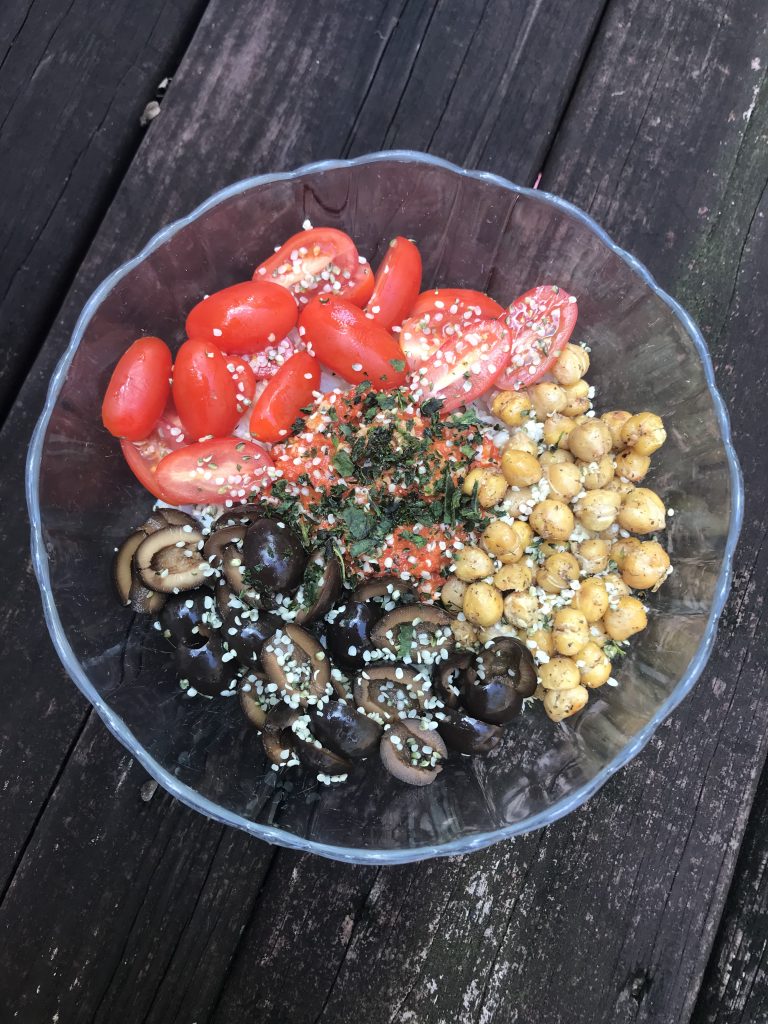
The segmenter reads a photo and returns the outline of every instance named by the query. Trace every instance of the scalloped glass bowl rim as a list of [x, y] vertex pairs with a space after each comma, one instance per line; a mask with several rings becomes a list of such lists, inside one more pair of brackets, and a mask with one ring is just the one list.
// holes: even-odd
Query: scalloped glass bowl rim
[[[57, 652], [67, 672], [98, 713], [109, 730], [159, 784], [182, 802], [219, 822], [245, 830], [256, 837], [279, 846], [313, 852], [332, 859], [356, 863], [395, 864], [466, 853], [548, 825], [570, 813], [592, 796], [611, 776], [639, 753], [661, 723], [693, 688], [710, 655], [732, 578], [733, 558], [742, 522], [744, 494], [740, 466], [732, 443], [728, 412], [715, 384], [714, 371], [706, 344], [691, 316], [657, 284], [647, 269], [634, 257], [614, 243], [604, 230], [584, 211], [556, 195], [516, 185], [493, 173], [463, 169], [445, 160], [415, 151], [395, 150], [369, 154], [350, 160], [328, 160], [304, 165], [291, 172], [267, 174], [241, 180], [215, 193], [188, 215], [173, 222], [154, 235], [137, 256], [121, 265], [98, 286], [80, 313], [73, 336], [50, 381], [45, 406], [35, 428], [27, 460], [25, 484], [31, 527], [32, 564], [41, 590], [45, 620]], [[722, 565], [704, 636], [684, 675], [647, 724], [590, 780], [540, 813], [509, 826], [448, 841], [444, 844], [402, 849], [368, 849], [333, 846], [293, 835], [275, 827], [253, 822], [223, 808], [181, 783], [149, 755], [120, 717], [114, 714], [95, 689], [66, 638], [53, 598], [39, 504], [39, 478], [43, 443], [48, 423], [71, 362], [92, 315], [115, 284], [178, 231], [222, 201], [264, 183], [301, 178], [306, 174], [381, 161], [394, 161], [437, 166], [464, 177], [491, 183], [518, 194], [529, 196], [563, 210], [589, 228], [609, 249], [630, 266], [680, 321], [691, 338], [703, 364], [729, 466], [732, 490], [730, 526]]]

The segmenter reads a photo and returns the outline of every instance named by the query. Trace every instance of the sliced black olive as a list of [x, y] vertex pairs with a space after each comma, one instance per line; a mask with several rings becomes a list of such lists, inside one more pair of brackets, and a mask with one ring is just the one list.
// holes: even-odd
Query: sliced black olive
[[261, 739], [266, 756], [273, 764], [283, 767], [297, 762], [296, 747], [291, 729], [292, 724], [300, 717], [301, 713], [298, 709], [289, 708], [286, 704], [281, 702], [269, 710], [265, 720]]
[[383, 734], [380, 745], [380, 753], [383, 766], [396, 778], [411, 785], [422, 786], [432, 783], [442, 769], [441, 761], [447, 757], [447, 749], [445, 743], [436, 730], [427, 730], [413, 723], [403, 721], [392, 726], [390, 730]]
[[323, 648], [313, 636], [301, 627], [293, 625], [285, 625], [266, 641], [261, 650], [262, 665], [270, 680], [291, 703], [305, 706], [325, 698], [333, 692], [329, 662]]
[[397, 608], [381, 617], [370, 632], [371, 641], [379, 648], [403, 657], [409, 654], [413, 660], [421, 660], [424, 655], [445, 651], [450, 653], [455, 645], [455, 640], [450, 628], [450, 619], [446, 612], [434, 605], [414, 604]]
[[322, 617], [330, 610], [338, 599], [342, 589], [342, 574], [338, 559], [334, 553], [326, 548], [320, 548], [311, 553], [307, 562], [302, 581], [297, 597], [302, 606], [294, 620], [296, 624], [301, 625]]
[[235, 547], [243, 541], [247, 527], [234, 525], [219, 530], [209, 535], [206, 539], [202, 549], [202, 556], [211, 566], [221, 567], [224, 557], [224, 553], [228, 546]]
[[312, 734], [309, 729], [297, 731], [297, 727], [304, 722], [299, 718], [292, 728], [296, 754], [302, 766], [317, 772], [333, 775], [340, 775], [347, 774], [352, 767], [350, 761], [324, 746]]
[[147, 588], [163, 593], [191, 590], [203, 584], [206, 578], [203, 573], [201, 553], [197, 546], [203, 539], [201, 533], [186, 526], [169, 526], [150, 535], [139, 545], [134, 556], [134, 563], [142, 582]]
[[250, 503], [223, 512], [211, 525], [211, 531], [215, 532], [233, 526], [246, 527], [257, 520], [269, 515], [269, 507]]
[[259, 661], [264, 643], [285, 625], [283, 620], [271, 613], [256, 609], [246, 609], [238, 610], [232, 609], [223, 620], [222, 633], [230, 648], [235, 649], [239, 662], [251, 670]]
[[466, 684], [473, 680], [476, 674], [473, 668], [474, 658], [470, 652], [456, 652], [436, 664], [432, 674], [433, 692], [446, 708], [454, 708], [459, 706], [461, 694]]
[[155, 510], [150, 514], [142, 525], [141, 530], [147, 535], [151, 534], [165, 528], [170, 524], [162, 513], [162, 510]]
[[372, 650], [370, 639], [370, 630], [379, 617], [381, 611], [371, 602], [358, 602], [349, 597], [344, 604], [329, 614], [326, 635], [328, 646], [334, 661], [346, 668], [359, 668], [367, 664], [363, 654]]
[[156, 615], [163, 607], [166, 601], [166, 595], [149, 589], [143, 585], [137, 575], [133, 581], [129, 594], [129, 603], [132, 610], [138, 613]]
[[396, 604], [406, 604], [417, 599], [417, 592], [415, 587], [410, 583], [402, 581], [399, 577], [390, 575], [372, 579], [361, 585], [354, 591], [353, 598], [358, 601], [366, 601], [384, 598], [385, 603], [390, 600]]
[[255, 521], [247, 528], [241, 552], [243, 569], [247, 571], [248, 582], [260, 596], [265, 591], [271, 594], [289, 594], [296, 590], [300, 583], [306, 566], [307, 556], [297, 535], [286, 525], [269, 518], [264, 518]]
[[367, 714], [376, 715], [385, 723], [392, 723], [404, 717], [416, 717], [423, 709], [425, 700], [422, 680], [412, 668], [392, 662], [366, 667], [354, 682], [354, 699], [357, 707], [362, 707]]
[[260, 730], [264, 728], [268, 711], [272, 706], [264, 693], [263, 686], [267, 678], [259, 673], [252, 672], [240, 681], [238, 688], [238, 696], [241, 707], [246, 717], [250, 723]]
[[210, 620], [210, 609], [206, 604], [212, 604], [210, 594], [197, 592], [192, 596], [181, 595], [171, 597], [164, 606], [159, 617], [162, 635], [173, 643], [174, 647], [180, 644], [190, 647], [197, 647], [205, 644], [212, 631]]
[[258, 605], [252, 603], [250, 590], [235, 591], [223, 577], [213, 581], [215, 602], [220, 615], [223, 620], [232, 610], [255, 607]]
[[499, 637], [481, 651], [476, 660], [477, 677], [473, 680], [465, 680], [462, 696], [462, 702], [470, 714], [492, 724], [506, 724], [520, 713], [523, 700], [534, 693], [536, 686], [536, 670], [531, 653], [523, 643], [513, 637]]
[[204, 645], [194, 648], [179, 645], [176, 652], [176, 663], [180, 680], [188, 682], [188, 688], [211, 697], [220, 695], [223, 691], [230, 689], [235, 673], [230, 662], [224, 662], [225, 651], [217, 634], [212, 634]]
[[201, 524], [196, 518], [176, 508], [163, 508], [156, 510], [166, 521], [168, 525], [175, 526], [191, 526], [193, 530], [201, 531]]
[[473, 717], [461, 709], [446, 708], [445, 710], [437, 713], [438, 731], [449, 748], [465, 754], [484, 754], [493, 750], [500, 742], [504, 732], [503, 726], [496, 724], [491, 724]]
[[360, 713], [344, 701], [332, 700], [320, 710], [316, 708], [309, 709], [312, 732], [321, 742], [336, 753], [351, 759], [365, 758], [376, 751], [383, 728], [370, 718]]
[[139, 529], [130, 534], [119, 547], [114, 556], [112, 566], [112, 576], [115, 589], [121, 604], [128, 606], [131, 602], [130, 593], [132, 584], [134, 580], [134, 573], [132, 568], [133, 558], [136, 551], [147, 536], [143, 529]]

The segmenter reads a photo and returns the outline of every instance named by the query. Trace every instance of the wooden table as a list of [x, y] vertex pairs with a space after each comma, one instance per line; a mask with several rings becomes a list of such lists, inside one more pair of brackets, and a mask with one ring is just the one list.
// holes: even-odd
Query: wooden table
[[[762, 0], [373, 0], [253, 0], [5, 0], [0, 9], [0, 412], [2, 416], [1, 635], [0, 1021], [189, 1024], [196, 1022], [575, 1024], [768, 1021], [768, 805], [765, 581], [768, 573], [765, 392], [768, 387], [768, 13]], [[47, 638], [30, 564], [21, 479], [28, 441], [49, 377], [89, 291], [158, 228], [228, 182], [263, 171], [394, 146], [417, 148], [557, 192], [587, 209], [689, 308], [704, 329], [730, 410], [749, 494], [734, 587], [711, 664], [695, 689], [642, 753], [586, 806], [550, 828], [466, 857], [388, 869], [345, 866], [268, 847], [196, 815], [157, 789], [103, 728], [62, 670]], [[161, 114], [142, 127], [142, 111], [157, 98]]]

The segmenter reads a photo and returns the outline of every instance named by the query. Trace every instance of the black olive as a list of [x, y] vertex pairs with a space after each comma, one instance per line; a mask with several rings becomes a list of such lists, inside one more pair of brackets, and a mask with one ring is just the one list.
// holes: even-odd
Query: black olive
[[353, 596], [356, 601], [367, 601], [380, 599], [384, 602], [389, 601], [401, 604], [406, 604], [417, 599], [417, 590], [413, 584], [402, 581], [399, 577], [388, 575], [369, 580], [365, 583], [360, 585], [354, 592]]
[[518, 715], [522, 707], [523, 700], [534, 693], [536, 686], [536, 670], [531, 653], [523, 643], [512, 637], [501, 637], [495, 639], [491, 645], [480, 652], [476, 662], [477, 675], [475, 679], [465, 681], [462, 694], [462, 703], [471, 714], [491, 724], [505, 724]]
[[296, 590], [301, 582], [307, 561], [307, 556], [297, 535], [286, 525], [280, 525], [273, 519], [264, 518], [255, 521], [247, 528], [242, 548], [242, 565], [247, 574], [247, 581], [257, 593], [280, 594], [289, 594]]
[[318, 772], [334, 775], [347, 774], [351, 767], [350, 762], [327, 748], [294, 735], [292, 738], [296, 752], [302, 766]]
[[504, 731], [501, 725], [487, 723], [471, 716], [461, 709], [447, 708], [437, 715], [439, 732], [448, 747], [463, 754], [482, 754], [490, 752], [499, 744]]
[[422, 786], [432, 783], [442, 769], [442, 761], [448, 755], [445, 743], [436, 730], [427, 730], [413, 722], [401, 721], [383, 734], [380, 745], [380, 754], [383, 766], [396, 778], [411, 785]]
[[211, 531], [214, 532], [234, 526], [243, 527], [247, 526], [259, 519], [269, 515], [269, 508], [265, 505], [250, 503], [223, 512], [211, 525]]
[[210, 611], [206, 606], [206, 600], [212, 604], [210, 594], [195, 592], [191, 595], [181, 594], [170, 598], [161, 611], [159, 619], [163, 636], [170, 641], [174, 648], [181, 644], [191, 648], [203, 646], [211, 632], [210, 619]]
[[[301, 715], [301, 711], [297, 709], [292, 709], [282, 702], [268, 712], [265, 719], [261, 739], [266, 756], [274, 764], [285, 767], [287, 762], [296, 760], [296, 748], [291, 726]], [[283, 756], [283, 752], [287, 752], [287, 757]]]
[[474, 657], [470, 652], [457, 652], [452, 654], [447, 658], [437, 663], [432, 674], [433, 691], [445, 707], [452, 708], [458, 707], [463, 689], [473, 680], [476, 674], [473, 667]]
[[366, 663], [362, 653], [372, 650], [370, 639], [370, 630], [380, 616], [380, 609], [371, 602], [359, 602], [348, 597], [345, 604], [336, 609], [331, 622], [327, 624], [326, 635], [329, 650], [334, 660], [345, 668], [362, 668]]
[[364, 758], [374, 753], [377, 748], [382, 731], [382, 727], [365, 715], [361, 714], [346, 702], [334, 700], [326, 704], [320, 712], [315, 707], [309, 710], [312, 731], [321, 742], [335, 752], [350, 759]]
[[385, 723], [391, 723], [408, 714], [418, 714], [423, 710], [425, 699], [421, 677], [410, 667], [392, 661], [365, 667], [354, 683], [353, 689], [356, 706], [363, 708], [367, 714], [376, 715]]
[[283, 623], [264, 645], [261, 654], [262, 665], [271, 682], [277, 686], [279, 692], [291, 703], [299, 703], [303, 706], [316, 703], [332, 694], [334, 690], [329, 663], [325, 652], [314, 636], [301, 627]]
[[236, 674], [230, 663], [222, 660], [224, 653], [221, 640], [216, 634], [212, 634], [205, 645], [195, 648], [179, 646], [176, 652], [177, 671], [181, 680], [186, 680], [191, 688], [202, 694], [213, 697], [221, 694], [223, 690], [231, 689]]
[[324, 616], [333, 606], [338, 599], [342, 589], [342, 574], [338, 558], [332, 551], [322, 548], [316, 550], [309, 556], [297, 601], [301, 599], [302, 606], [294, 620], [297, 625], [302, 625]]
[[380, 649], [403, 656], [407, 653], [417, 662], [423, 655], [443, 651], [451, 652], [456, 642], [450, 628], [450, 619], [446, 612], [436, 606], [424, 604], [412, 604], [399, 607], [383, 615], [370, 632], [371, 641]]
[[264, 729], [267, 714], [272, 705], [267, 700], [263, 690], [257, 689], [257, 684], [260, 688], [267, 681], [265, 676], [252, 672], [240, 681], [238, 688], [239, 701], [244, 714], [250, 723], [260, 730]]
[[148, 589], [164, 593], [176, 593], [197, 588], [206, 581], [201, 569], [201, 554], [197, 545], [203, 541], [202, 534], [188, 524], [167, 526], [152, 533], [138, 546], [133, 557], [133, 564], [142, 582]]
[[276, 615], [264, 611], [244, 609], [245, 610], [231, 610], [223, 621], [222, 633], [229, 646], [236, 651], [239, 662], [247, 668], [253, 668], [259, 661], [264, 643], [286, 624]]

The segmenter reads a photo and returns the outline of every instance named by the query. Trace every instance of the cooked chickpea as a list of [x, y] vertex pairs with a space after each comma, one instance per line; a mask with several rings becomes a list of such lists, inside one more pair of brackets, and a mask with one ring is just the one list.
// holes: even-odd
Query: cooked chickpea
[[581, 684], [589, 688], [595, 688], [601, 686], [610, 678], [612, 670], [612, 663], [599, 645], [590, 640], [579, 653], [576, 663], [579, 669]]
[[568, 443], [571, 432], [575, 429], [576, 424], [572, 418], [558, 414], [549, 417], [544, 421], [543, 440], [548, 447], [557, 447], [565, 449], [570, 445]]
[[518, 520], [512, 524], [513, 528], [519, 536], [523, 550], [530, 546], [534, 538], [533, 530], [529, 524]]
[[666, 510], [664, 504], [655, 492], [647, 488], [635, 488], [631, 493], [624, 495], [618, 518], [619, 525], [624, 529], [637, 534], [645, 534], [664, 529], [666, 525]]
[[583, 581], [580, 587], [576, 592], [571, 602], [572, 606], [583, 614], [588, 623], [598, 622], [602, 618], [609, 606], [609, 600], [607, 591], [601, 579], [596, 576]]
[[617, 476], [633, 483], [639, 483], [644, 479], [650, 467], [650, 456], [640, 454], [636, 450], [629, 448], [617, 453], [615, 461]]
[[462, 486], [463, 494], [471, 495], [477, 485], [477, 499], [480, 506], [486, 508], [492, 507], [500, 502], [504, 498], [507, 487], [507, 483], [503, 475], [495, 470], [488, 468], [473, 468], [465, 477]]
[[568, 451], [562, 448], [557, 448], [551, 451], [544, 451], [539, 456], [539, 463], [545, 468], [551, 465], [566, 463], [574, 463], [574, 458]]
[[484, 547], [491, 555], [495, 556], [503, 563], [512, 563], [518, 561], [522, 556], [524, 550], [519, 535], [512, 525], [501, 520], [497, 520], [490, 523], [482, 533], [482, 543]]
[[450, 627], [457, 644], [460, 647], [467, 648], [475, 646], [478, 641], [477, 629], [469, 622], [464, 619], [456, 619], [451, 622]]
[[638, 547], [642, 542], [633, 536], [626, 538], [620, 538], [611, 544], [610, 551], [610, 557], [616, 564], [620, 570], [623, 569], [624, 561], [629, 552]]
[[609, 598], [609, 606], [616, 606], [619, 598], [630, 594], [630, 589], [618, 573], [605, 573], [601, 578]]
[[537, 456], [538, 452], [538, 446], [534, 440], [523, 430], [516, 430], [510, 437], [504, 447], [504, 452], [511, 450], [515, 450]]
[[572, 385], [585, 375], [588, 370], [590, 361], [588, 353], [580, 346], [568, 343], [562, 351], [552, 369], [552, 373], [556, 381], [561, 385], [565, 386]]
[[582, 684], [569, 689], [550, 690], [545, 693], [543, 701], [545, 712], [552, 721], [558, 722], [575, 714], [582, 709], [588, 701], [588, 691]]
[[586, 380], [579, 380], [573, 384], [563, 387], [566, 397], [566, 404], [562, 410], [563, 414], [568, 416], [575, 417], [583, 414], [590, 410], [592, 405], [589, 395], [590, 386]]
[[561, 553], [555, 553], [547, 557], [536, 573], [536, 584], [548, 593], [558, 593], [569, 586], [573, 580], [577, 579], [579, 575], [579, 566], [575, 557], [571, 553], [565, 552]]
[[[539, 650], [551, 657], [554, 653], [553, 632], [549, 629], [540, 628], [531, 632], [524, 638], [523, 642], [527, 642], [528, 646], [533, 650]], [[534, 643], [536, 647], [531, 647]]]
[[621, 438], [621, 431], [624, 424], [632, 417], [629, 412], [621, 410], [614, 410], [603, 414], [600, 418], [603, 423], [607, 426], [611, 434], [613, 449], [618, 450], [626, 447]]
[[587, 618], [580, 611], [572, 607], [567, 607], [558, 610], [554, 615], [553, 624], [554, 649], [560, 654], [566, 656], [575, 656], [585, 645], [589, 639]]
[[582, 541], [575, 552], [583, 573], [594, 574], [605, 571], [608, 565], [609, 553], [609, 544], [604, 540], [595, 538]]
[[536, 483], [541, 479], [543, 471], [536, 457], [528, 452], [507, 448], [502, 456], [501, 469], [505, 479], [510, 486], [527, 487]]
[[612, 454], [606, 454], [598, 460], [588, 463], [576, 462], [580, 471], [584, 489], [589, 490], [606, 488], [613, 479], [615, 472], [614, 460]]
[[551, 382], [541, 382], [528, 389], [528, 395], [537, 418], [542, 421], [552, 414], [562, 412], [566, 404], [566, 395], [561, 385]]
[[569, 507], [565, 503], [552, 499], [546, 499], [533, 506], [529, 519], [532, 527], [544, 540], [557, 541], [567, 541], [574, 529], [574, 516]]
[[568, 504], [582, 488], [581, 474], [578, 467], [572, 462], [557, 462], [546, 467], [546, 475], [550, 485], [552, 496]]
[[533, 581], [533, 572], [531, 568], [522, 562], [517, 562], [504, 565], [496, 572], [493, 578], [494, 585], [501, 591], [527, 591]]
[[622, 500], [620, 495], [606, 489], [596, 489], [587, 492], [584, 496], [579, 499], [575, 507], [577, 517], [585, 528], [597, 532], [601, 532], [609, 528], [617, 519]]
[[622, 426], [621, 435], [624, 446], [632, 448], [640, 455], [650, 456], [664, 444], [667, 436], [662, 419], [656, 414], [649, 412], [641, 412], [629, 418]]
[[635, 589], [657, 589], [666, 578], [670, 567], [670, 560], [668, 554], [661, 545], [653, 541], [640, 542], [626, 555], [622, 567], [622, 578], [627, 585]]
[[461, 581], [469, 583], [491, 576], [495, 571], [493, 562], [486, 552], [477, 547], [466, 546], [457, 553], [455, 561], [455, 577]]
[[526, 487], [520, 488], [511, 486], [508, 487], [504, 501], [504, 511], [510, 516], [514, 518], [523, 515], [528, 515], [534, 503], [531, 487]]
[[535, 596], [527, 592], [514, 592], [506, 595], [503, 602], [503, 610], [505, 619], [517, 628], [526, 629], [534, 624], [538, 609], [538, 602]]
[[631, 482], [627, 480], [623, 480], [615, 475], [614, 477], [610, 482], [606, 484], [605, 489], [616, 493], [622, 496], [629, 493], [635, 489], [635, 485]]
[[446, 609], [455, 612], [463, 611], [463, 603], [464, 597], [467, 587], [466, 583], [453, 576], [446, 581], [441, 588], [440, 597], [441, 602]]
[[597, 419], [588, 419], [587, 421], [577, 425], [569, 435], [568, 444], [569, 449], [576, 458], [586, 463], [590, 463], [599, 460], [611, 450], [612, 444], [610, 431], [606, 425]]
[[615, 608], [609, 608], [604, 617], [605, 628], [607, 633], [613, 640], [622, 641], [643, 630], [647, 624], [647, 616], [642, 602], [636, 598], [628, 596], [621, 596], [618, 601]]
[[567, 690], [579, 685], [579, 671], [574, 660], [564, 656], [551, 658], [548, 662], [538, 667], [538, 674], [541, 685], [548, 690]]
[[526, 420], [531, 409], [531, 401], [524, 392], [508, 391], [501, 391], [496, 394], [491, 405], [491, 410], [493, 414], [508, 426], [521, 426]]
[[503, 612], [503, 598], [501, 592], [495, 587], [487, 583], [477, 582], [469, 585], [464, 596], [463, 611], [468, 621], [480, 627], [491, 627], [501, 620]]
[[596, 644], [602, 649], [611, 639], [605, 630], [604, 625], [604, 621], [590, 624], [590, 641]]

